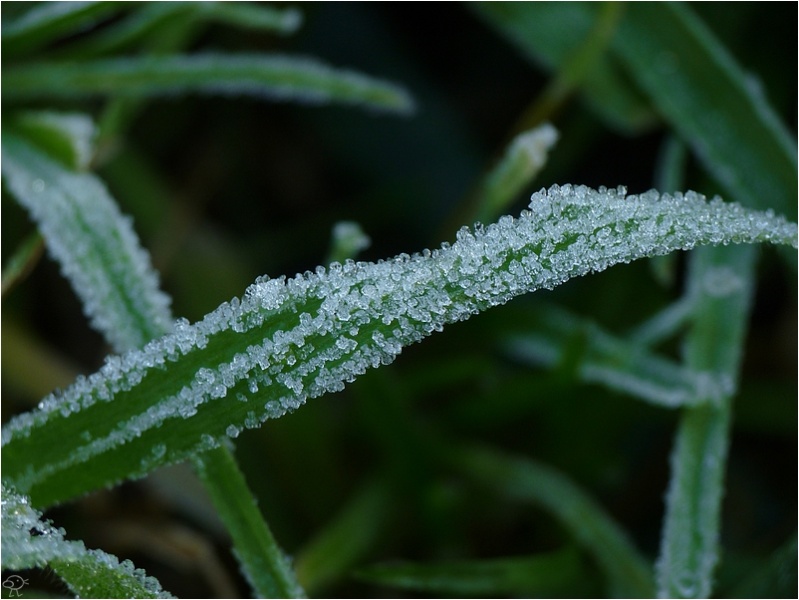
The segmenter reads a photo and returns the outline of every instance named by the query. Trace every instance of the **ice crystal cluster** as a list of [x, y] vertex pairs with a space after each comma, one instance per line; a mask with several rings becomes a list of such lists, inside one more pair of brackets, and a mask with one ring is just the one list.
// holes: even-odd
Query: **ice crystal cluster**
[[[434, 331], [526, 292], [556, 286], [570, 278], [602, 270], [613, 264], [704, 244], [766, 241], [797, 246], [796, 225], [777, 217], [692, 193], [662, 196], [654, 191], [629, 197], [623, 188], [596, 191], [585, 187], [556, 186], [533, 195], [528, 209], [517, 218], [503, 217], [496, 224], [461, 229], [454, 244], [445, 243], [438, 249], [372, 263], [346, 261], [289, 278], [260, 278], [239, 298], [223, 304], [195, 325], [179, 319], [170, 334], [128, 354], [110, 357], [99, 372], [44, 400], [36, 411], [15, 418], [3, 430], [4, 457], [15, 454], [9, 465], [25, 465], [22, 455], [37, 456], [37, 462], [9, 475], [20, 490], [27, 492], [54, 475], [68, 487], [70, 470], [109, 452], [108, 484], [120, 477], [120, 464], [126, 462], [129, 475], [143, 474], [154, 466], [218, 445], [221, 440], [299, 407], [306, 399], [338, 391], [368, 368], [392, 362], [404, 346], [417, 342]], [[34, 433], [45, 423], [63, 418], [81, 439], [56, 448]], [[169, 435], [168, 430], [182, 422], [181, 435]], [[102, 408], [113, 402], [113, 411]]]

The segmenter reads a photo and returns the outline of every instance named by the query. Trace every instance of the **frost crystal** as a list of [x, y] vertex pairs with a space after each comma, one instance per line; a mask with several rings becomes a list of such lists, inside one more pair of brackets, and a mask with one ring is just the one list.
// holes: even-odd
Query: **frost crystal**
[[[797, 246], [796, 225], [777, 217], [692, 193], [662, 196], [654, 192], [626, 197], [624, 189], [594, 191], [586, 187], [556, 186], [533, 195], [528, 209], [519, 218], [503, 217], [495, 224], [460, 230], [454, 243], [410, 256], [405, 254], [375, 263], [347, 261], [285, 279], [260, 278], [247, 289], [242, 299], [225, 303], [194, 325], [177, 321], [173, 333], [119, 357], [111, 357], [99, 372], [78, 382], [61, 394], [45, 399], [36, 411], [15, 418], [2, 429], [6, 474], [25, 493], [69, 468], [127, 444], [124, 456], [130, 456], [130, 473], [108, 472], [108, 484], [116, 477], [142, 474], [156, 456], [171, 463], [262, 423], [299, 407], [306, 399], [338, 391], [368, 368], [391, 363], [403, 348], [452, 323], [536, 289], [551, 288], [574, 277], [602, 270], [614, 264], [704, 244], [764, 241]], [[112, 426], [89, 440], [71, 439], [57, 452], [39, 447], [43, 438], [33, 434], [53, 420], [70, 419], [86, 411], [104, 415], [102, 405], [125, 395], [114, 407]], [[184, 423], [201, 422], [204, 435], [196, 437], [196, 427]], [[718, 277], [732, 285], [736, 277], [726, 272]], [[48, 459], [31, 463], [27, 457], [44, 455]]]

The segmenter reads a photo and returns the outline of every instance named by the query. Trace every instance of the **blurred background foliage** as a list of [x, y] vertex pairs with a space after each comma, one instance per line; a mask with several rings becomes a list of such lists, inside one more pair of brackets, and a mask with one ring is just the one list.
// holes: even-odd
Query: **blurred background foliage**
[[[63, 102], [61, 107], [91, 112], [101, 124], [101, 146], [93, 165], [134, 225], [173, 299], [173, 313], [194, 321], [243, 290], [258, 275], [294, 274], [325, 262], [334, 225], [341, 220], [357, 221], [373, 242], [358, 258], [374, 260], [452, 240], [478, 184], [514, 134], [544, 113], [562, 133], [545, 170], [508, 212], [519, 212], [531, 191], [555, 183], [617, 186], [639, 193], [655, 186], [671, 130], [630, 80], [618, 83], [638, 104], [621, 119], [609, 117], [581, 92], [581, 80], [543, 112], [541, 99], [555, 77], [544, 57], [533, 61], [495, 30], [472, 4], [302, 3], [303, 26], [288, 38], [228, 24], [176, 20], [136, 45], [134, 51], [157, 53], [178, 46], [188, 51], [281, 52], [308, 55], [403, 84], [416, 99], [417, 113], [404, 118], [346, 107], [276, 103], [243, 97], [182, 96], [139, 103]], [[657, 557], [672, 438], [678, 414], [576, 379], [585, 344], [578, 330], [554, 368], [536, 369], [511, 356], [504, 342], [508, 335], [533, 330], [541, 306], [556, 303], [622, 336], [681, 295], [682, 256], [664, 262], [637, 262], [517, 300], [407, 349], [395, 364], [367, 374], [339, 394], [311, 402], [297, 412], [240, 436], [235, 452], [280, 545], [296, 559], [301, 578], [312, 595], [362, 597], [468, 594], [470, 590], [402, 591], [371, 582], [380, 572], [336, 570], [336, 559], [358, 568], [389, 561], [456, 561], [550, 554], [562, 577], [537, 588], [540, 595], [602, 595], [602, 574], [549, 513], [462, 476], [446, 459], [455, 443], [479, 443], [551, 465], [579, 483], [621, 524], [647, 559]], [[723, 557], [716, 594], [731, 595], [743, 572], [757, 567], [796, 532], [797, 313], [795, 275], [772, 249], [760, 249], [760, 277], [735, 414], [722, 532]], [[175, 467], [53, 511], [50, 515], [74, 537], [137, 563], [178, 596], [208, 597], [247, 594], [216, 518], [188, 469]], [[44, 394], [98, 368], [108, 349], [82, 316], [80, 306], [53, 262], [42, 255], [24, 281], [3, 296], [2, 419], [31, 408]], [[695, 3], [690, 6], [759, 84], [793, 136], [796, 131], [795, 3]], [[36, 229], [4, 191], [2, 209], [2, 265]], [[65, 56], [87, 36], [112, 27], [120, 16], [112, 13], [76, 38], [38, 50], [41, 57]], [[689, 156], [683, 185], [710, 195], [724, 191]], [[25, 3], [3, 2], [3, 19], [26, 9]], [[517, 588], [472, 591], [477, 594], [525, 595]], [[657, 349], [676, 359], [680, 344], [668, 341]], [[313, 543], [324, 530], [333, 536], [332, 548]], [[551, 35], [566, 34], [575, 25], [565, 19]]]

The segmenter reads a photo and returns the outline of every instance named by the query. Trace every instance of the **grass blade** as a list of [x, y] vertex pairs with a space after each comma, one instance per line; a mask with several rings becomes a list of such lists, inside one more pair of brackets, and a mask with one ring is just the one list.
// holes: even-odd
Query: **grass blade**
[[331, 238], [331, 242], [326, 263], [337, 262], [343, 263], [348, 259], [355, 259], [360, 252], [368, 248], [371, 244], [371, 240], [368, 235], [364, 232], [359, 224], [353, 221], [340, 221], [333, 226]]
[[[128, 220], [123, 217], [99, 180], [89, 173], [77, 174], [39, 153], [37, 149], [12, 136], [3, 136], [3, 169], [8, 184], [20, 200], [36, 217], [52, 252], [59, 261], [97, 327], [118, 350], [135, 349], [171, 330], [172, 321], [168, 306], [170, 299], [158, 289], [157, 277]], [[272, 561], [273, 555], [259, 553], [259, 544], [268, 534], [268, 528], [257, 512], [247, 511], [246, 501], [253, 499], [231, 454], [224, 448], [215, 448], [202, 459], [209, 465], [215, 465], [215, 478], [204, 478], [207, 488], [222, 507], [220, 511], [225, 517], [247, 572], [256, 574], [252, 579], [258, 591], [275, 588], [277, 597], [294, 597], [293, 592], [300, 589], [294, 581], [294, 588], [285, 584], [290, 570]], [[57, 115], [45, 120], [45, 125], [53, 124], [53, 136], [67, 137], [73, 129], [57, 127], [63, 123]], [[237, 503], [224, 504], [227, 491], [219, 486], [237, 484]], [[274, 573], [263, 565], [273, 565], [284, 578], [273, 580]], [[54, 568], [67, 579], [71, 579], [71, 568], [63, 572], [54, 564]], [[247, 527], [240, 527], [237, 516], [247, 521]], [[275, 584], [269, 589], [265, 581]]]
[[556, 143], [559, 135], [556, 129], [547, 123], [516, 136], [506, 148], [504, 156], [485, 178], [481, 189], [475, 221], [486, 223], [494, 220], [507, 211], [508, 207], [530, 183], [540, 171], [546, 163], [549, 151]]
[[[707, 598], [711, 595], [713, 573], [719, 557], [720, 512], [731, 416], [731, 392], [720, 398], [700, 397], [701, 405], [687, 409], [681, 419], [671, 459], [672, 473], [667, 499], [660, 558], [657, 564], [659, 596], [678, 598]], [[737, 377], [753, 288], [754, 254], [752, 247], [702, 248], [692, 253], [688, 292], [695, 305], [694, 319], [685, 341], [685, 363], [689, 368], [715, 372], [734, 381]]]
[[579, 581], [582, 570], [578, 553], [571, 548], [546, 554], [485, 560], [470, 560], [425, 564], [403, 562], [367, 567], [358, 571], [357, 577], [362, 580], [382, 585], [437, 594], [494, 597], [505, 595], [524, 597], [544, 597], [573, 587], [575, 581]]
[[284, 36], [293, 33], [301, 26], [302, 14], [294, 8], [279, 9], [261, 4], [243, 2], [235, 3], [210, 1], [201, 3], [187, 2], [148, 3], [135, 7], [134, 11], [125, 18], [63, 49], [58, 56], [71, 59], [92, 57], [108, 53], [141, 50], [142, 46], [152, 49], [152, 44], [160, 45], [164, 28], [183, 27], [188, 24], [194, 26], [204, 23], [219, 23], [250, 30], [275, 32]]
[[650, 569], [646, 561], [639, 555], [626, 535], [595, 501], [566, 477], [551, 468], [528, 459], [517, 459], [487, 450], [464, 447], [453, 453], [452, 460], [456, 467], [468, 476], [511, 499], [540, 505], [559, 519], [570, 532], [576, 541], [589, 551], [604, 571], [614, 592], [625, 597], [653, 598], [654, 585]]
[[515, 334], [506, 339], [505, 346], [513, 357], [535, 365], [564, 368], [583, 381], [600, 384], [662, 407], [675, 408], [709, 401], [718, 402], [733, 391], [733, 381], [728, 377], [722, 377], [713, 371], [694, 371], [646, 350], [643, 346], [609, 334], [592, 321], [554, 307], [539, 307], [534, 331]]
[[729, 598], [788, 598], [793, 596], [797, 587], [797, 563], [799, 556], [797, 549], [797, 540], [795, 536], [786, 542], [771, 555], [761, 567], [748, 574], [743, 582], [730, 592]]
[[37, 232], [30, 235], [24, 239], [2, 270], [2, 295], [4, 296], [19, 282], [24, 279], [38, 261], [42, 254], [44, 247], [43, 240], [40, 234]]
[[554, 186], [533, 196], [530, 206], [517, 220], [507, 216], [487, 228], [461, 229], [457, 242], [434, 251], [380, 262], [336, 264], [286, 280], [261, 278], [248, 288], [243, 298], [224, 303], [197, 324], [177, 322], [173, 333], [119, 357], [110, 357], [97, 373], [44, 400], [39, 409], [13, 419], [3, 428], [3, 476], [42, 505], [58, 502], [215, 447], [225, 439], [299, 407], [305, 400], [340, 390], [367, 369], [392, 362], [404, 346], [414, 343], [445, 326], [535, 289], [550, 288], [575, 277], [639, 258], [703, 244], [766, 241], [797, 246], [796, 226], [770, 214], [760, 213], [718, 200], [711, 202], [696, 194], [673, 197], [650, 194], [625, 197], [623, 190], [597, 192], [584, 187]]
[[[639, 92], [629, 84], [625, 75], [606, 50], [609, 36], [617, 26], [614, 3], [608, 2], [596, 9], [588, 3], [574, 2], [481, 2], [474, 5], [480, 15], [534, 62], [556, 72], [556, 78], [540, 105], [534, 105], [535, 113], [526, 119], [548, 114], [573, 88], [578, 87], [591, 107], [610, 125], [627, 133], [634, 133], [650, 127], [656, 118], [653, 112]], [[622, 12], [629, 8], [624, 4]]]
[[289, 562], [280, 549], [254, 501], [246, 482], [231, 453], [214, 450], [195, 457], [192, 461], [196, 472], [205, 485], [220, 516], [235, 542], [234, 551], [242, 566], [245, 576], [258, 598], [306, 598], [305, 594], [298, 582]]
[[677, 3], [634, 3], [629, 5], [613, 47], [634, 77], [672, 127], [694, 151], [705, 167], [722, 185], [731, 198], [747, 206], [764, 209], [770, 207], [792, 219], [796, 219], [797, 203], [796, 193], [797, 167], [796, 143], [774, 112], [758, 85], [743, 72], [726, 50], [685, 4]]
[[3, 485], [2, 490], [2, 522], [3, 526], [2, 545], [3, 569], [18, 571], [50, 564], [65, 580], [72, 591], [80, 597], [99, 598], [174, 598], [171, 594], [164, 592], [157, 581], [135, 567], [128, 561], [120, 562], [116, 557], [97, 550], [87, 550], [82, 542], [64, 540], [65, 532], [43, 520], [41, 513], [31, 507], [28, 499]]
[[377, 541], [383, 528], [391, 506], [389, 488], [384, 481], [371, 481], [361, 489], [336, 517], [333, 521], [311, 540], [296, 557], [295, 568], [298, 579], [309, 592], [324, 588], [344, 576]]
[[90, 173], [77, 173], [56, 162], [20, 137], [4, 133], [2, 139], [2, 173], [7, 188], [29, 212], [38, 225], [47, 242], [49, 252], [60, 262], [64, 274], [70, 281], [94, 327], [105, 335], [118, 352], [138, 347], [170, 329], [169, 299], [159, 290], [157, 276], [150, 264], [149, 257], [139, 245], [129, 221], [124, 219], [101, 181]]
[[158, 97], [197, 93], [231, 96], [251, 96], [268, 100], [295, 100], [313, 104], [332, 102], [365, 106], [377, 110], [406, 114], [413, 111], [413, 101], [405, 90], [391, 83], [344, 69], [336, 69], [314, 59], [275, 55], [246, 55], [202, 54], [189, 56], [158, 56], [96, 60], [77, 63], [65, 62], [38, 63], [4, 69], [2, 76], [4, 99], [9, 101], [30, 100], [38, 98], [71, 99], [106, 95], [116, 97]]
[[[651, 110], [639, 99], [626, 81], [629, 76], [643, 89], [660, 114], [694, 151], [710, 173], [719, 181], [732, 199], [748, 206], [764, 209], [771, 207], [792, 219], [796, 218], [796, 190], [797, 166], [796, 143], [771, 108], [758, 84], [745, 74], [714, 36], [683, 3], [627, 3], [612, 45], [612, 52], [627, 69], [623, 69], [609, 57], [602, 57], [581, 86], [597, 109], [608, 121], [630, 128], [636, 120], [633, 115], [645, 115]], [[603, 8], [598, 2], [551, 3], [479, 3], [479, 13], [526, 53], [551, 68], [558, 68], [585, 36]]]
[[67, 2], [40, 2], [20, 17], [10, 20], [4, 20], [2, 27], [2, 50], [9, 55], [17, 55], [43, 47], [61, 36], [90, 26], [121, 8], [118, 2]]

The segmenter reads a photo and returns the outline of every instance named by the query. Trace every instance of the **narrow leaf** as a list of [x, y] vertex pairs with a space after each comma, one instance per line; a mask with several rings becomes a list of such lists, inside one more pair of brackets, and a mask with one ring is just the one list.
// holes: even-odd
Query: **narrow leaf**
[[582, 381], [600, 384], [657, 405], [673, 408], [704, 402], [717, 402], [729, 395], [734, 389], [733, 379], [719, 375], [713, 371], [693, 371], [647, 350], [642, 345], [612, 335], [590, 320], [554, 307], [540, 307], [537, 312], [534, 330], [527, 332], [520, 332], [509, 337], [504, 345], [513, 357], [529, 363], [545, 367], [559, 367], [567, 357], [574, 364], [566, 365]]
[[452, 323], [536, 289], [554, 287], [573, 277], [599, 271], [617, 263], [703, 244], [762, 242], [797, 245], [796, 225], [768, 213], [760, 213], [716, 199], [709, 202], [696, 193], [660, 197], [656, 192], [626, 197], [623, 189], [595, 191], [584, 187], [556, 186], [533, 195], [529, 208], [517, 219], [507, 216], [487, 228], [461, 229], [454, 244], [412, 256], [404, 255], [376, 263], [335, 264], [288, 279], [261, 278], [248, 288], [243, 298], [226, 302], [195, 325], [179, 320], [172, 333], [137, 350], [109, 358], [99, 372], [44, 400], [36, 411], [15, 418], [3, 428], [3, 476], [43, 506], [63, 500], [218, 446], [225, 437], [236, 437], [244, 427], [253, 427], [301, 406], [305, 400], [339, 390], [370, 367], [391, 363], [403, 348]]
[[4, 295], [16, 285], [20, 281], [24, 279], [38, 261], [42, 253], [44, 246], [41, 236], [37, 231], [24, 239], [4, 267], [2, 271], [2, 295]]
[[209, 492], [220, 517], [236, 543], [234, 551], [242, 566], [245, 576], [258, 598], [306, 598], [305, 593], [298, 583], [287, 557], [283, 555], [259, 510], [231, 452], [214, 450], [195, 457], [193, 461], [196, 472]]
[[2, 26], [2, 50], [11, 54], [18, 54], [31, 51], [46, 45], [60, 36], [85, 29], [114, 12], [120, 10], [120, 2], [63, 2], [42, 2], [36, 4], [24, 14], [17, 18], [4, 20]]
[[31, 507], [28, 498], [2, 485], [2, 521], [3, 527], [2, 544], [3, 570], [21, 570], [52, 565], [65, 580], [72, 591], [80, 597], [97, 598], [173, 598], [173, 596], [163, 591], [157, 581], [134, 567], [130, 561], [120, 562], [115, 556], [96, 550], [87, 550], [82, 542], [64, 540], [65, 532], [44, 520], [40, 512]]
[[503, 157], [485, 179], [480, 194], [478, 211], [475, 220], [481, 222], [490, 222], [505, 212], [510, 204], [536, 176], [546, 163], [549, 151], [558, 140], [558, 131], [549, 124], [544, 124], [520, 134], [513, 139], [506, 149]]
[[4, 133], [2, 139], [2, 173], [7, 188], [30, 213], [47, 241], [48, 250], [59, 262], [65, 275], [82, 301], [86, 313], [94, 327], [105, 335], [118, 352], [142, 345], [170, 328], [169, 299], [158, 289], [158, 278], [150, 263], [149, 257], [139, 245], [129, 220], [123, 217], [101, 181], [89, 173], [76, 173], [50, 158], [20, 137]]
[[606, 574], [614, 593], [626, 597], [653, 598], [654, 585], [648, 564], [638, 553], [626, 535], [604, 510], [592, 498], [566, 477], [550, 467], [528, 459], [519, 459], [506, 456], [487, 450], [463, 447], [452, 454], [453, 464], [467, 475], [498, 493], [511, 499], [533, 503], [541, 506], [561, 521], [577, 542], [589, 551]]
[[291, 8], [280, 9], [258, 3], [242, 2], [155, 2], [136, 5], [134, 11], [119, 21], [72, 44], [58, 54], [72, 59], [89, 57], [107, 53], [135, 49], [142, 46], [152, 48], [147, 43], [149, 36], [157, 37], [167, 28], [186, 24], [219, 23], [256, 31], [272, 31], [286, 36], [294, 32], [301, 26], [302, 16], [298, 10]]
[[[611, 56], [604, 56], [586, 78], [582, 87], [592, 104], [607, 121], [629, 129], [651, 120], [647, 115], [650, 111], [627, 82], [630, 77], [642, 88], [657, 111], [694, 151], [705, 166], [718, 180], [732, 199], [755, 208], [772, 207], [790, 218], [796, 218], [796, 190], [797, 166], [796, 143], [771, 108], [759, 83], [745, 73], [710, 31], [685, 4], [671, 2], [645, 3], [626, 3], [617, 33], [613, 39]], [[603, 3], [581, 2], [487, 2], [477, 4], [478, 12], [529, 56], [553, 69], [562, 64], [599, 17]]]
[[494, 559], [454, 561], [428, 564], [404, 562], [373, 566], [361, 569], [356, 573], [359, 579], [382, 585], [449, 595], [464, 595], [484, 597], [496, 597], [500, 595], [510, 595], [522, 597], [545, 596], [570, 588], [580, 578], [581, 572], [579, 555], [571, 548], [546, 554]]
[[302, 24], [302, 15], [296, 8], [277, 8], [260, 3], [250, 2], [241, 2], [233, 3], [225, 1], [199, 3], [193, 2], [187, 2], [198, 18], [251, 30], [273, 31], [286, 35], [296, 32]]
[[392, 503], [388, 487], [384, 481], [371, 481], [359, 491], [336, 517], [299, 552], [296, 558], [295, 569], [298, 579], [309, 592], [322, 588], [345, 576], [350, 568], [378, 541]]
[[4, 69], [2, 76], [5, 101], [28, 100], [39, 98], [60, 99], [82, 98], [106, 95], [114, 97], [154, 97], [194, 93], [228, 96], [252, 96], [268, 100], [294, 100], [315, 104], [330, 102], [361, 105], [374, 109], [405, 114], [413, 111], [413, 102], [407, 92], [394, 84], [344, 69], [334, 69], [314, 59], [276, 55], [245, 55], [203, 54], [188, 56], [157, 56], [84, 61], [79, 63], [61, 62], [39, 63]]
[[797, 213], [797, 165], [796, 142], [771, 108], [759, 83], [744, 72], [706, 26], [683, 3], [629, 3], [613, 48], [672, 127], [694, 151], [710, 173], [719, 181], [732, 199], [745, 205], [763, 209], [770, 207], [794, 219]]
[[[50, 206], [46, 201], [35, 207], [49, 219], [45, 232], [50, 247], [57, 247], [61, 241], [86, 239], [85, 222], [91, 222], [91, 254], [107, 260], [87, 260], [80, 252], [54, 253], [83, 300], [95, 300], [97, 313], [126, 326], [101, 330], [112, 343], [123, 349], [137, 348], [169, 331], [171, 323], [167, 297], [158, 290], [156, 276], [146, 263], [146, 255], [128, 222], [122, 216], [109, 196], [88, 193], [85, 198], [73, 187], [59, 198], [61, 213], [77, 217], [60, 220], [55, 227], [53, 219], [60, 215], [47, 212]], [[224, 446], [210, 450], [196, 460], [197, 469], [215, 501], [235, 543], [237, 555], [258, 594], [279, 597], [304, 597], [290, 569], [286, 564], [257, 508], [231, 453]], [[93, 294], [91, 287], [79, 288], [84, 282], [88, 285], [119, 280], [122, 275], [116, 270], [128, 265], [141, 265], [144, 277], [128, 277], [123, 280], [125, 286], [120, 291], [125, 298], [157, 300], [161, 305], [161, 313], [142, 311], [141, 303], [117, 302], [113, 294]], [[54, 170], [58, 165], [39, 160], [27, 165], [31, 170], [27, 177], [41, 176], [41, 181], [49, 180], [47, 169]], [[53, 129], [58, 133], [70, 134], [69, 127], [57, 127], [62, 124], [57, 115], [45, 120], [45, 124], [54, 123]], [[70, 580], [71, 567], [52, 564], [55, 571]], [[60, 182], [74, 175], [63, 171], [52, 186], [71, 187]], [[89, 180], [97, 191], [104, 192], [99, 181]], [[118, 232], [126, 232], [123, 244]], [[55, 232], [61, 237], [52, 238]]]
[[761, 567], [746, 574], [745, 580], [726, 597], [735, 598], [790, 598], [795, 594], [798, 586], [797, 575], [797, 563], [799, 556], [797, 549], [797, 539], [795, 535], [771, 555]]
[[331, 245], [326, 263], [337, 262], [343, 263], [348, 259], [355, 259], [361, 251], [367, 249], [371, 244], [371, 239], [363, 231], [358, 223], [351, 221], [340, 221], [333, 226], [332, 233]]
[[[713, 573], [719, 559], [719, 538], [721, 503], [724, 487], [724, 470], [728, 450], [731, 415], [731, 392], [719, 398], [700, 397], [702, 405], [687, 409], [681, 419], [671, 459], [672, 473], [667, 498], [660, 558], [657, 564], [658, 588], [661, 597], [682, 598], [708, 598], [712, 593]], [[738, 372], [752, 295], [755, 252], [751, 248], [742, 246], [726, 248], [700, 248], [692, 253], [688, 292], [695, 306], [693, 322], [685, 341], [685, 363], [689, 368], [715, 372], [734, 381]]]
[[651, 127], [655, 116], [644, 98], [627, 80], [623, 71], [612, 59], [609, 52], [602, 53], [607, 42], [607, 34], [615, 31], [616, 19], [610, 19], [610, 32], [604, 24], [599, 11], [612, 12], [613, 8], [607, 2], [596, 8], [582, 2], [480, 2], [473, 5], [477, 12], [532, 61], [558, 74], [569, 88], [577, 85], [589, 104], [608, 124], [630, 134]]

